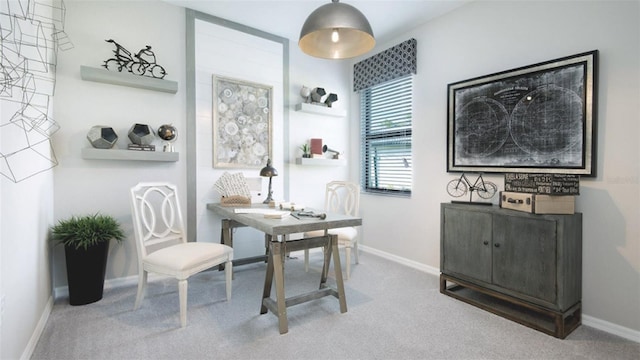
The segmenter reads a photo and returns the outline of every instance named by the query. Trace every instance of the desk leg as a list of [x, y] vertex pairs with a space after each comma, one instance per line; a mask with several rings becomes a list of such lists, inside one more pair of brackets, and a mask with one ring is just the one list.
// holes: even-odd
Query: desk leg
[[[329, 248], [327, 253], [332, 252], [334, 261], [334, 270], [336, 278], [336, 282], [339, 300], [341, 314], [347, 312], [347, 308], [346, 299], [343, 281], [339, 251], [337, 241], [337, 235], [329, 235], [330, 237]], [[329, 266], [330, 258], [327, 256], [324, 258], [329, 260], [325, 260], [327, 271]], [[326, 275], [324, 275], [324, 280], [326, 283]]]
[[271, 256], [273, 263], [274, 276], [275, 278], [277, 306], [279, 323], [279, 328], [280, 334], [288, 333], [288, 324], [286, 308], [286, 301], [284, 289], [284, 254], [283, 250], [284, 238], [283, 242], [271, 241]]
[[[267, 267], [265, 276], [265, 280], [263, 292], [263, 297], [262, 297], [260, 314], [264, 314], [268, 312], [268, 308], [264, 304], [264, 300], [270, 298], [271, 291], [274, 272], [273, 256], [267, 256]], [[271, 243], [271, 235], [265, 235], [265, 240], [268, 241], [269, 247]]]

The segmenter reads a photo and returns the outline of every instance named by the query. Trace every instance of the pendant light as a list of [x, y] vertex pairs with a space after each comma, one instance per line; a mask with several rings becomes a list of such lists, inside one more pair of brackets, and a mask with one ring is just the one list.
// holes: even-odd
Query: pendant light
[[359, 56], [371, 50], [376, 45], [372, 29], [367, 19], [361, 12], [351, 5], [341, 3], [337, 0], [333, 0], [330, 4], [323, 5], [310, 14], [304, 24], [300, 33], [299, 46], [304, 53], [316, 57], [328, 59], [344, 59]]

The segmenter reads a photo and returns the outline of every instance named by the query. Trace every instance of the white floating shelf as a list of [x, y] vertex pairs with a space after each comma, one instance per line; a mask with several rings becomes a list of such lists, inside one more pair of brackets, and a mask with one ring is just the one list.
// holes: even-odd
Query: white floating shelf
[[153, 161], [176, 162], [179, 158], [179, 153], [175, 152], [144, 151], [134, 150], [111, 149], [83, 148], [82, 151], [82, 159], [103, 160], [119, 160], [142, 161]]
[[295, 106], [295, 110], [301, 112], [309, 113], [326, 116], [339, 117], [346, 117], [346, 111], [339, 109], [327, 107], [319, 105], [316, 105], [308, 103], [301, 103], [296, 105]]
[[176, 94], [178, 89], [178, 83], [174, 81], [161, 79], [145, 76], [140, 76], [127, 73], [116, 72], [101, 68], [96, 68], [85, 66], [81, 66], [81, 78], [85, 80], [116, 85], [126, 86]]
[[346, 164], [346, 160], [344, 159], [317, 158], [296, 158], [296, 164], [300, 165], [323, 166], [342, 166]]

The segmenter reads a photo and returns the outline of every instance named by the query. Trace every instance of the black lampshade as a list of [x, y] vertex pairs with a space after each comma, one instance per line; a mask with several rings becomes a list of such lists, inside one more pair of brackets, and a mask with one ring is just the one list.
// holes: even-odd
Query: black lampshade
[[272, 165], [271, 159], [268, 159], [267, 163], [265, 167], [261, 169], [260, 174], [260, 176], [265, 177], [269, 177], [278, 176], [278, 172]]

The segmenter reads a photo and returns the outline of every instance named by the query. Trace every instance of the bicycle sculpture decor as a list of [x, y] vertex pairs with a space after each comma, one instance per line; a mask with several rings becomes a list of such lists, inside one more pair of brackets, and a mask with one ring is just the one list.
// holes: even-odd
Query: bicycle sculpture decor
[[111, 71], [123, 72], [125, 70], [135, 75], [146, 76], [162, 79], [167, 74], [164, 68], [156, 63], [156, 58], [154, 53], [149, 45], [146, 45], [145, 48], [139, 50], [136, 54], [132, 55], [132, 53], [112, 39], [104, 41], [114, 44], [117, 49], [113, 50], [115, 57], [106, 60], [102, 66]]
[[[475, 190], [479, 196], [484, 199], [490, 199], [497, 193], [497, 186], [492, 182], [483, 180], [481, 172], [473, 184], [469, 180], [463, 172], [459, 178], [450, 181], [447, 185], [447, 191], [451, 197], [462, 197], [468, 192], [470, 192], [470, 197], [468, 203], [472, 203], [472, 195]], [[491, 203], [476, 202], [476, 204], [484, 204], [491, 205]]]

